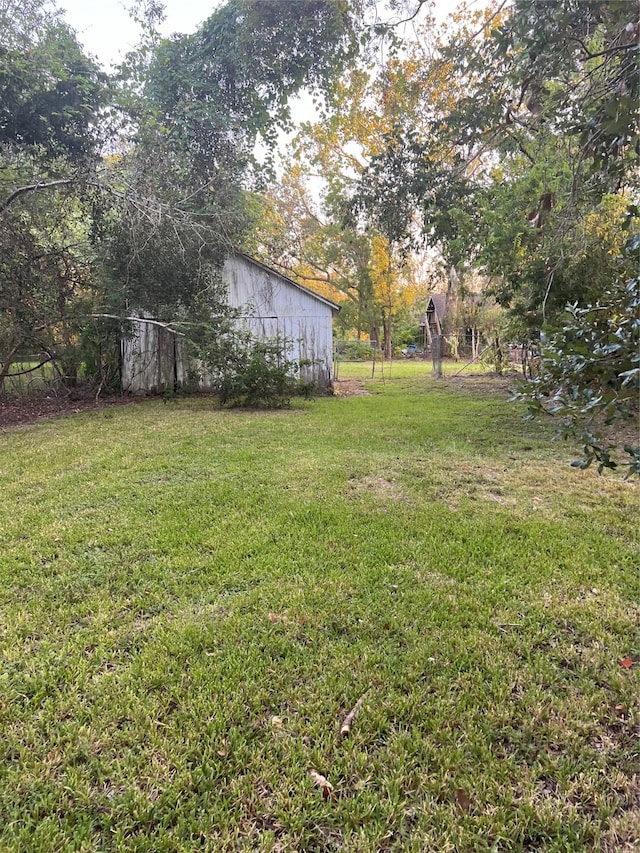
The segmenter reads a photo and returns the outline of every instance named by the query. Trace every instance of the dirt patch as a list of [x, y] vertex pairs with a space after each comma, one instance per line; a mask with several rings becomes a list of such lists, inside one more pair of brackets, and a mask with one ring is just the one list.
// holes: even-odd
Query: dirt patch
[[86, 411], [98, 411], [139, 402], [146, 398], [139, 397], [113, 396], [96, 399], [93, 397], [77, 399], [72, 399], [68, 397], [34, 397], [0, 398], [0, 432], [4, 432], [13, 428], [57, 417], [74, 415]]
[[400, 487], [394, 481], [381, 477], [366, 476], [361, 479], [351, 478], [349, 484], [351, 491], [359, 493], [367, 493], [372, 494], [384, 501], [399, 501], [405, 499]]
[[445, 382], [457, 390], [471, 392], [469, 393], [485, 392], [509, 395], [512, 393], [517, 382], [522, 379], [521, 374], [514, 373], [510, 373], [500, 376], [493, 373], [486, 373], [484, 374], [462, 374], [458, 376], [454, 375], [444, 377]]
[[334, 380], [333, 384], [334, 390], [334, 396], [339, 397], [362, 396], [369, 396], [370, 394], [364, 387], [360, 380], [352, 379], [346, 380]]

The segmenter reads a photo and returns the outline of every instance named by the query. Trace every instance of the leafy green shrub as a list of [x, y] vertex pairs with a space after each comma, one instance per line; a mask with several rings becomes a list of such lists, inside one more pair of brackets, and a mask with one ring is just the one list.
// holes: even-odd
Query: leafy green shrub
[[418, 347], [420, 343], [421, 331], [420, 327], [416, 324], [399, 332], [394, 335], [394, 341], [397, 348], [401, 350], [412, 345]]
[[[610, 284], [596, 303], [585, 307], [568, 306], [565, 325], [553, 334], [543, 349], [539, 374], [516, 398], [529, 401], [531, 415], [548, 414], [562, 417], [561, 431], [566, 435], [579, 435], [583, 445], [583, 457], [571, 464], [580, 468], [588, 468], [595, 460], [600, 471], [626, 465], [629, 474], [640, 475], [640, 448], [626, 443], [622, 449], [625, 455], [621, 457], [616, 442], [607, 439], [607, 429], [634, 420], [637, 425], [640, 384], [640, 277], [637, 272], [640, 259], [640, 235], [635, 235], [626, 244], [624, 253], [620, 258], [620, 277]], [[629, 279], [624, 275], [630, 264], [636, 273]]]
[[315, 383], [303, 380], [300, 370], [311, 363], [307, 361], [296, 361], [291, 358], [292, 342], [279, 338], [257, 341], [248, 332], [229, 328], [205, 354], [205, 361], [211, 373], [214, 388], [219, 394], [223, 405], [248, 407], [279, 408], [288, 406], [293, 396], [303, 396], [308, 399], [316, 392]]
[[341, 341], [336, 344], [336, 354], [341, 360], [348, 361], [364, 361], [372, 359], [374, 350], [370, 342], [366, 341], [350, 340], [348, 341]]

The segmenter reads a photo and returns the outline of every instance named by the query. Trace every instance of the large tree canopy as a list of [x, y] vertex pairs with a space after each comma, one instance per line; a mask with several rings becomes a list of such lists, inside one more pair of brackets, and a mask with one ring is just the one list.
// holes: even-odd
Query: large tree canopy
[[268, 130], [274, 122], [285, 123], [289, 117], [289, 98], [305, 87], [309, 89], [326, 89], [349, 62], [355, 59], [359, 46], [358, 31], [362, 2], [345, 3], [334, 0], [267, 0], [231, 0], [215, 11], [196, 33], [167, 40], [160, 45], [153, 60], [149, 85], [144, 93], [158, 104], [162, 118], [170, 122], [170, 128], [180, 129], [181, 122], [187, 132], [191, 121], [203, 115], [224, 115], [227, 123], [237, 131], [250, 137]]
[[30, 156], [49, 161], [57, 157], [77, 158], [94, 151], [97, 143], [97, 116], [106, 99], [105, 76], [93, 61], [84, 54], [73, 32], [55, 10], [50, 12], [44, 4], [21, 4], [11, 0], [1, 0], [0, 10], [0, 144], [12, 149], [28, 150]]
[[[259, 134], [274, 146], [276, 128], [288, 123], [290, 98], [303, 88], [326, 91], [343, 66], [357, 55], [360, 5], [330, 0], [297, 1], [231, 0], [218, 8], [194, 34], [152, 38], [143, 51], [131, 55], [123, 69], [124, 127], [131, 142], [111, 164], [123, 190], [117, 216], [102, 217], [111, 270], [128, 284], [129, 297], [140, 307], [166, 309], [171, 301], [186, 308], [211, 283], [210, 265], [219, 265], [229, 248], [238, 243], [246, 224], [244, 191], [255, 176], [254, 145]], [[126, 204], [134, 195], [138, 202], [133, 209]]]

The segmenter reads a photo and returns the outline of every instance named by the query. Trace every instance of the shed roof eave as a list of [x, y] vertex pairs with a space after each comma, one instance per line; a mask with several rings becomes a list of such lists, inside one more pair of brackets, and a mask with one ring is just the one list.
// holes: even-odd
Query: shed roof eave
[[277, 276], [288, 284], [308, 295], [329, 307], [334, 314], [338, 314], [342, 307], [311, 290], [305, 287], [277, 270], [274, 269], [243, 252], [237, 251], [233, 251], [232, 255], [239, 257], [259, 268], [273, 275]]

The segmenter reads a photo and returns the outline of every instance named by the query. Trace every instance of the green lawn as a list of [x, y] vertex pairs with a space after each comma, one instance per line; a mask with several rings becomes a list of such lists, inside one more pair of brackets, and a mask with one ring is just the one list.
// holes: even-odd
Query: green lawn
[[[277, 413], [218, 411], [210, 400], [157, 401], [41, 423], [0, 435], [1, 713], [0, 851], [435, 851], [632, 851], [638, 841], [637, 668], [623, 665], [638, 658], [637, 486], [569, 467], [571, 447], [551, 442], [551, 430], [529, 422], [482, 378], [436, 381], [403, 368], [370, 385], [371, 396], [327, 398]], [[340, 722], [361, 696], [365, 697], [349, 737], [339, 738]], [[316, 785], [309, 770], [325, 775], [333, 790]]]
[[[339, 361], [337, 365], [337, 375], [339, 380], [354, 378], [364, 380], [385, 381], [389, 379], [394, 379], [412, 377], [433, 377], [433, 363], [431, 358], [422, 358], [404, 359], [400, 358], [389, 361], [379, 360], [374, 363], [370, 360], [357, 362]], [[482, 361], [470, 362], [470, 359], [462, 358], [457, 362], [451, 359], [443, 359], [441, 364], [443, 374], [449, 377], [457, 374], [466, 377], [472, 375], [487, 374], [492, 372], [492, 366]]]

